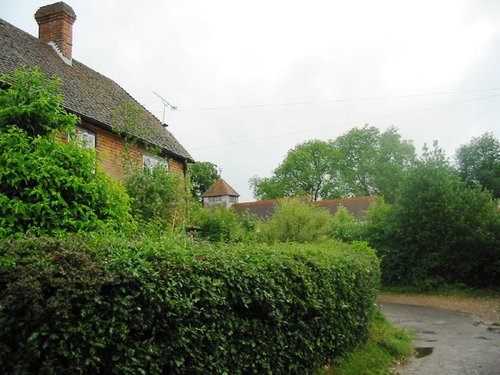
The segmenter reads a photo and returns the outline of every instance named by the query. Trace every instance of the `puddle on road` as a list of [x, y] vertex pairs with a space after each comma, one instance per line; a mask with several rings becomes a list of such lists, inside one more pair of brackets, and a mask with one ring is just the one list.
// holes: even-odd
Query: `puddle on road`
[[416, 353], [415, 357], [418, 358], [422, 358], [432, 354], [434, 348], [432, 347], [416, 347], [414, 348]]
[[421, 332], [425, 334], [436, 334], [436, 332], [429, 330], [422, 330]]
[[491, 340], [493, 339], [483, 336], [478, 336], [474, 338], [478, 339], [487, 340]]

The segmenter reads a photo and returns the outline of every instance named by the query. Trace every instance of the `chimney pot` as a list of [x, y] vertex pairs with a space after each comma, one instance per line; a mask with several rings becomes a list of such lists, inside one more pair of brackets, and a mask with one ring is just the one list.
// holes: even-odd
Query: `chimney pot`
[[35, 14], [35, 18], [39, 26], [39, 39], [47, 43], [55, 43], [64, 57], [71, 60], [72, 56], [72, 26], [76, 19], [76, 15], [71, 7], [63, 2], [60, 2], [41, 7]]

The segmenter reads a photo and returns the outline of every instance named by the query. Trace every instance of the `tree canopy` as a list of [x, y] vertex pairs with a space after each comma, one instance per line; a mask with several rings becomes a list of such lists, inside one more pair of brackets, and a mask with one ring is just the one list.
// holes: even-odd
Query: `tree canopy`
[[410, 284], [432, 287], [443, 282], [462, 282], [474, 285], [491, 285], [497, 283], [500, 277], [500, 224], [498, 212], [489, 192], [467, 187], [449, 164], [443, 152], [435, 143], [433, 150], [425, 149], [422, 158], [404, 175], [399, 192], [393, 205], [376, 207], [376, 212], [369, 215], [368, 235], [371, 245], [376, 247], [382, 260], [383, 275], [385, 283]]
[[274, 171], [272, 176], [268, 178], [253, 177], [250, 182], [254, 195], [257, 199], [267, 199], [305, 195], [310, 195], [314, 200], [378, 194], [386, 196], [387, 200], [392, 200], [397, 189], [402, 173], [411, 166], [415, 159], [415, 151], [411, 142], [404, 140], [395, 128], [390, 128], [383, 133], [375, 127], [367, 125], [361, 128], [355, 128], [334, 140], [328, 141], [315, 140], [302, 143], [289, 151], [284, 160]]
[[491, 191], [495, 198], [500, 198], [500, 141], [491, 133], [485, 133], [479, 137], [475, 137], [467, 144], [460, 146], [455, 155], [458, 170], [461, 177], [470, 185], [480, 184], [483, 187]]
[[189, 176], [191, 183], [191, 189], [193, 196], [201, 202], [202, 200], [201, 195], [209, 189], [213, 185], [216, 180], [220, 178], [220, 174], [218, 170], [216, 165], [210, 162], [198, 162], [191, 164], [189, 164], [188, 169]]

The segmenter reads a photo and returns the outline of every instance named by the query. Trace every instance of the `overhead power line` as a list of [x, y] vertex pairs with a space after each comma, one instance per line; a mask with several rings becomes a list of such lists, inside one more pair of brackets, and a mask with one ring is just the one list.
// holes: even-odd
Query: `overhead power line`
[[230, 142], [221, 144], [193, 148], [192, 150], [201, 150], [229, 146], [239, 144], [256, 142], [276, 138], [283, 137], [296, 134], [305, 133], [346, 125], [364, 124], [369, 122], [388, 118], [401, 116], [421, 112], [452, 106], [464, 103], [482, 100], [500, 96], [500, 93], [491, 95], [479, 97], [448, 103], [426, 107], [405, 111], [359, 120], [348, 121], [312, 128], [290, 132], [277, 134], [264, 137], [255, 138]]
[[500, 86], [495, 88], [474, 89], [468, 90], [461, 90], [426, 93], [419, 93], [398, 95], [378, 96], [354, 98], [343, 98], [320, 100], [316, 100], [297, 102], [263, 104], [243, 105], [220, 106], [177, 109], [178, 112], [210, 111], [223, 110], [250, 109], [265, 108], [280, 107], [304, 105], [337, 103], [346, 102], [369, 101], [396, 99], [404, 98], [427, 97], [434, 96], [453, 95], [482, 92], [495, 91], [500, 90]]

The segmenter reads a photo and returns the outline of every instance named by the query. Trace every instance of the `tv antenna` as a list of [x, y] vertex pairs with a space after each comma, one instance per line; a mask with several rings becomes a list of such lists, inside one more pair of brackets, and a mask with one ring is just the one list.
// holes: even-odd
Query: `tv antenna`
[[153, 92], [154, 94], [161, 99], [163, 106], [163, 114], [162, 123], [165, 127], [166, 126], [165, 119], [165, 114], [167, 107], [169, 111], [173, 111], [177, 110], [178, 107], [171, 104], [167, 101], [160, 95], [154, 91]]

